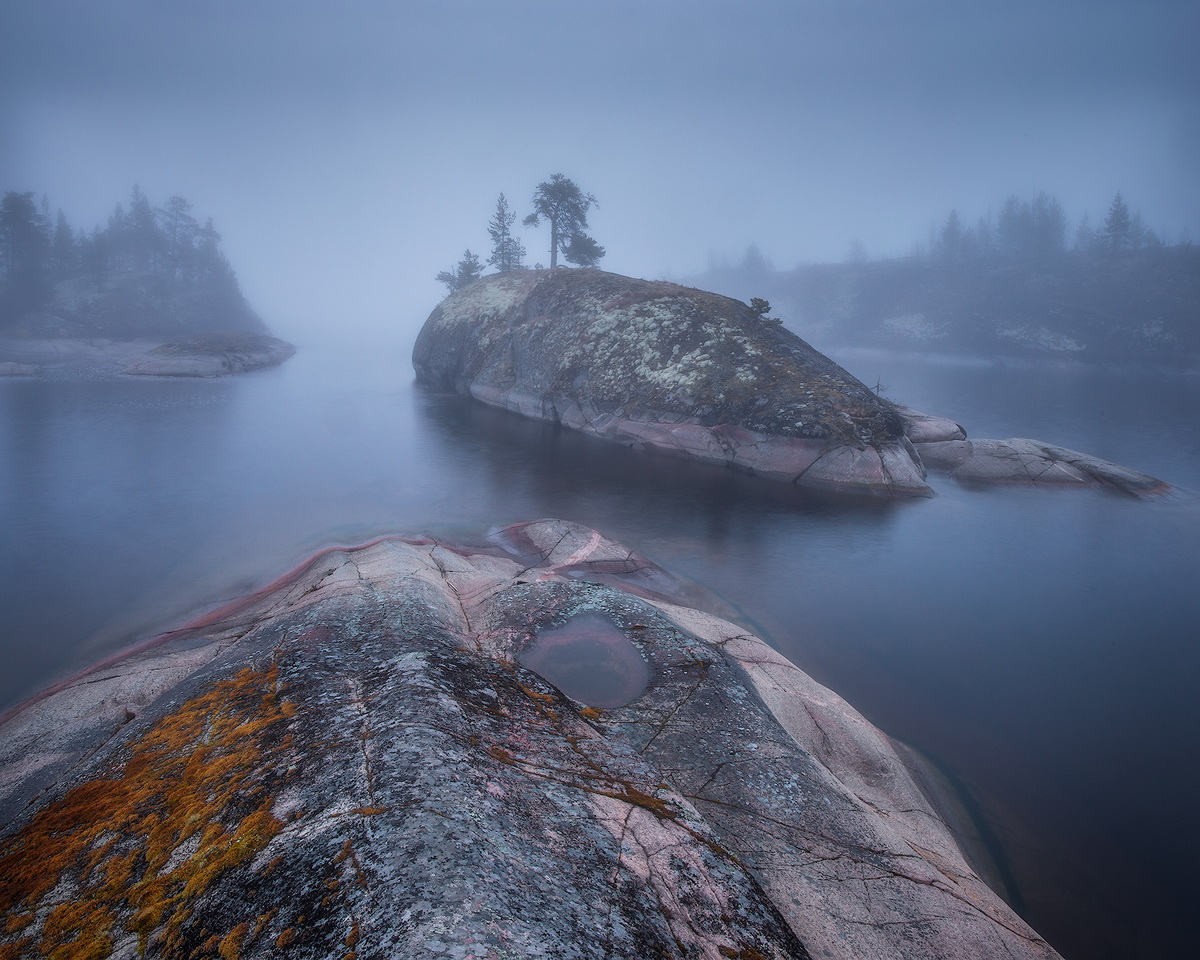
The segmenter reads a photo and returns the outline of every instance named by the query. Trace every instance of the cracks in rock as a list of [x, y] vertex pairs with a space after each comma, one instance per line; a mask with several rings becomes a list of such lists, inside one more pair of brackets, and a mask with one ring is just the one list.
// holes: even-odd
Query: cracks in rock
[[694, 683], [690, 690], [676, 703], [658, 725], [651, 737], [638, 750], [638, 754], [645, 754], [654, 742], [663, 732], [681, 708], [690, 702], [692, 698], [708, 679], [703, 677]]
[[625, 844], [629, 829], [629, 821], [633, 814], [633, 807], [631, 806], [625, 810], [618, 839], [617, 856], [611, 872], [611, 886], [613, 890], [613, 898], [608, 902], [605, 919], [605, 929], [611, 931], [613, 926], [613, 911], [619, 898], [621, 869], [625, 866]]
[[469, 614], [464, 599], [451, 579], [452, 573], [447, 568], [438, 555], [438, 551], [442, 549], [439, 544], [435, 543], [430, 546], [428, 553], [429, 558], [438, 571], [443, 582], [452, 595], [462, 615], [467, 634], [475, 645], [477, 652], [482, 653], [483, 648]]
[[828, 758], [833, 755], [833, 750], [828, 736], [818, 716], [813, 710], [807, 700], [801, 697], [799, 701], [806, 714], [809, 718], [820, 737], [820, 748], [822, 757]]
[[548, 548], [539, 545], [535, 545], [540, 554], [536, 561], [521, 569], [513, 578], [514, 580], [523, 577], [531, 571], [541, 568], [549, 559], [563, 544], [572, 533], [574, 531], [565, 531], [553, 545]]
[[896, 481], [889, 468], [886, 459], [880, 449], [872, 443], [871, 447], [875, 452], [879, 460], [881, 474], [889, 494], [894, 494], [897, 486]]
[[[732, 803], [698, 795], [684, 794], [684, 798], [694, 802], [713, 804], [762, 822], [771, 823], [826, 845], [839, 845], [848, 851], [830, 856], [817, 856], [802, 866], [828, 862], [843, 861], [864, 865], [871, 862], [859, 858], [849, 851], [858, 851], [861, 855], [877, 857], [892, 861], [916, 861], [934, 870], [945, 880], [934, 877], [921, 877], [899, 870], [893, 870], [877, 863], [871, 864], [876, 870], [883, 869], [887, 873], [883, 876], [875, 877], [825, 878], [831, 881], [842, 882], [846, 879], [867, 881], [901, 880], [936, 890], [967, 906], [970, 912], [1022, 939], [1032, 943], [1044, 943], [1041, 937], [1024, 932], [1007, 922], [1003, 914], [989, 912], [969, 896], [958, 890], [958, 879], [939, 869], [914, 847], [912, 853], [877, 849], [816, 834], [799, 826]], [[812, 851], [784, 837], [775, 837], [792, 849], [812, 856]]]
[[348, 677], [347, 682], [351, 690], [350, 703], [360, 717], [357, 739], [362, 760], [361, 768], [370, 808], [378, 807], [377, 802], [369, 741], [372, 736], [366, 698], [363, 695], [361, 682], [353, 677]]

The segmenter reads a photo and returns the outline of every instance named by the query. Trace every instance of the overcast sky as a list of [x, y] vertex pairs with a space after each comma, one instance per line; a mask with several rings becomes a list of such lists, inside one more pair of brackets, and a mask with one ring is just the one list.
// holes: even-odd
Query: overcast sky
[[[312, 329], [351, 332], [390, 323], [414, 331], [445, 290], [431, 278], [470, 249], [487, 256], [486, 224], [501, 190], [523, 216], [536, 182], [561, 171], [597, 197], [591, 232], [608, 250], [604, 268], [648, 278], [694, 274], [715, 254], [738, 258], [752, 241], [779, 267], [844, 258], [856, 238], [871, 256], [903, 255], [954, 207], [969, 223], [1013, 194], [1046, 191], [1062, 200], [1072, 228], [1085, 210], [1101, 220], [1116, 190], [1171, 242], [1185, 230], [1200, 241], [1200, 4], [1193, 0], [563, 0], [387, 0], [6, 0], [0, 13], [0, 189], [43, 192], [78, 227], [100, 224], [136, 181], [156, 205], [179, 193], [214, 220], [248, 298], [277, 333], [301, 339]], [[532, 261], [548, 262], [545, 229], [522, 233]]]

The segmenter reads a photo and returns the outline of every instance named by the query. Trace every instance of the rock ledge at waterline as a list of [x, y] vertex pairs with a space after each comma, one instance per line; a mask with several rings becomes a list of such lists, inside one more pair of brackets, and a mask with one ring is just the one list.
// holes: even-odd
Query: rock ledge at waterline
[[281, 364], [295, 353], [295, 347], [286, 341], [265, 334], [237, 332], [224, 334], [200, 334], [163, 341], [159, 339], [58, 338], [46, 339], [20, 338], [0, 338], [0, 376], [107, 376], [127, 375], [210, 378], [248, 372]]
[[[689, 588], [642, 557], [582, 526], [545, 520], [501, 529], [481, 548], [395, 538], [323, 553], [259, 592], [77, 678], [8, 716], [0, 732], [0, 910], [5, 916], [0, 954], [16, 956], [304, 956], [837, 958], [1051, 958], [1058, 955], [977, 877], [920, 787], [915, 761], [844, 702], [744, 630], [686, 604]], [[598, 619], [607, 624], [607, 643], [633, 651], [649, 678], [625, 706], [586, 707], [520, 664], [533, 642]], [[603, 673], [606, 657], [584, 668]]]
[[1140, 498], [1152, 498], [1177, 493], [1176, 488], [1165, 482], [1106, 460], [1056, 445], [1023, 438], [968, 440], [966, 430], [955, 421], [922, 413], [897, 405], [896, 410], [905, 422], [906, 433], [923, 463], [932, 468], [945, 470], [954, 479], [967, 484], [1020, 484], [1067, 487], [1084, 486], [1104, 488]]
[[897, 496], [929, 496], [922, 467], [892, 406], [828, 358], [784, 328], [736, 300], [666, 282], [649, 282], [594, 270], [560, 269], [490, 275], [449, 296], [432, 312], [417, 338], [412, 359], [421, 382], [469, 394], [484, 402], [609, 439], [741, 468], [806, 487]]

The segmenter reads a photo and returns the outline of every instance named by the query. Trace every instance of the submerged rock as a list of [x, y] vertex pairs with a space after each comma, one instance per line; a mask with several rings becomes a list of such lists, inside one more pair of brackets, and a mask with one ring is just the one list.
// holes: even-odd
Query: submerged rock
[[[390, 537], [358, 548], [327, 550], [267, 588], [76, 679], [9, 716], [0, 731], [0, 913], [0, 956], [476, 957], [1047, 958], [1058, 956], [978, 878], [893, 743], [850, 707], [742, 628], [678, 602], [687, 592], [671, 575], [595, 531], [556, 520], [501, 529], [483, 548]], [[611, 706], [573, 699], [522, 663], [561, 677], [535, 655], [540, 644], [568, 654], [574, 642], [581, 667], [600, 662], [612, 675], [576, 694]]]
[[955, 421], [924, 414], [906, 407], [896, 407], [905, 422], [908, 436], [924, 463], [932, 467], [948, 470], [952, 477], [965, 483], [988, 484], [1025, 484], [1089, 486], [1107, 488], [1137, 497], [1153, 497], [1172, 493], [1175, 489], [1171, 484], [1100, 458], [1041, 441], [1017, 438], [1004, 440], [984, 439], [968, 441], [966, 431]]
[[896, 496], [925, 496], [931, 494], [894, 407], [798, 337], [739, 301], [670, 283], [638, 280], [593, 270], [562, 269], [493, 274], [449, 296], [432, 312], [417, 338], [412, 359], [420, 381], [471, 395], [483, 402], [608, 439], [713, 463], [726, 464], [807, 487]]

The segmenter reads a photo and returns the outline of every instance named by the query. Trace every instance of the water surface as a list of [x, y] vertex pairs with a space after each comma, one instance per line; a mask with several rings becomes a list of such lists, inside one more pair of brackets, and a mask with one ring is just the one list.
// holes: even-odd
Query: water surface
[[[1068, 958], [1187, 956], [1197, 940], [1194, 809], [1199, 787], [1200, 511], [1192, 498], [1149, 504], [1093, 491], [1010, 489], [967, 491], [936, 475], [937, 499], [898, 503], [815, 495], [734, 472], [640, 453], [412, 387], [407, 344], [384, 349], [304, 349], [281, 369], [218, 381], [0, 382], [0, 637], [6, 668], [0, 676], [0, 703], [9, 703], [129, 642], [269, 580], [323, 546], [393, 533], [473, 539], [492, 526], [553, 515], [593, 526], [723, 596], [737, 617], [891, 733], [931, 753], [977, 795], [1011, 861], [1023, 912]], [[1026, 436], [1081, 449], [1200, 491], [1200, 387], [1187, 377], [1027, 366], [932, 362], [858, 351], [834, 357], [894, 400], [961, 420], [974, 436]]]

